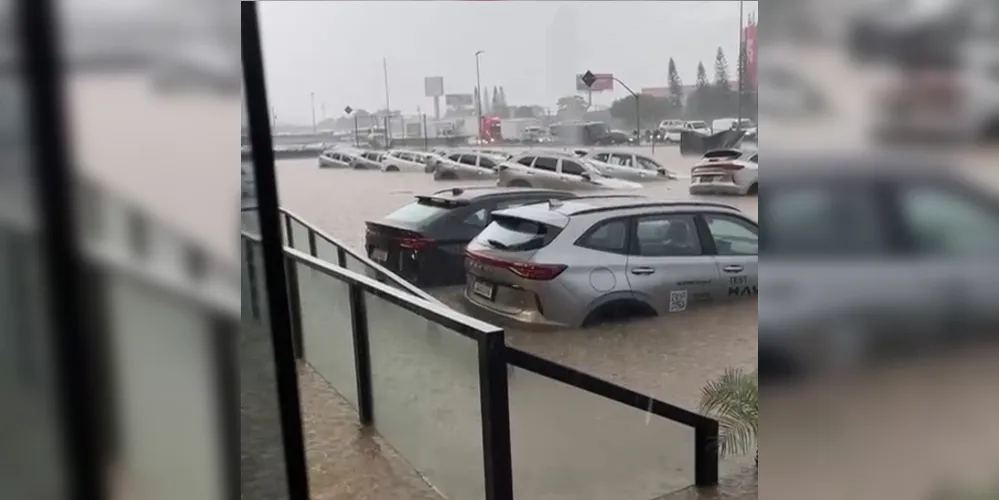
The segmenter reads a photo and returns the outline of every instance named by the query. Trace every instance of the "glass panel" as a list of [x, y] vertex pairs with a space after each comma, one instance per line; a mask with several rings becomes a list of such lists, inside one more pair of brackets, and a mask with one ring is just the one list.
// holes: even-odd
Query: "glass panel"
[[293, 242], [293, 248], [307, 254], [310, 254], [309, 237], [309, 229], [304, 225], [293, 218], [289, 218], [291, 226]]
[[347, 252], [346, 255], [346, 268], [349, 270], [376, 280], [378, 279], [378, 272], [366, 262], [354, 256]]
[[461, 499], [476, 499], [484, 497], [484, 478], [477, 342], [425, 319], [401, 307], [366, 292], [365, 296], [371, 355], [373, 406], [376, 430], [436, 488], [448, 498]]
[[154, 500], [180, 498], [195, 500], [213, 500], [223, 495], [218, 405], [211, 332], [206, 315], [180, 302], [127, 279], [112, 277], [109, 281], [110, 316], [116, 395], [121, 426], [121, 450], [124, 459], [119, 470], [130, 491], [135, 491], [137, 496]]
[[249, 309], [244, 308], [243, 313], [239, 346], [240, 390], [240, 438], [241, 456], [240, 463], [242, 500], [267, 500], [287, 498], [287, 490], [282, 438], [277, 396], [277, 386], [273, 351], [264, 284], [262, 248], [260, 243], [251, 242], [249, 254], [244, 265], [248, 263], [253, 267], [254, 281], [244, 283], [243, 289], [253, 295], [249, 300], [256, 301], [261, 315], [259, 319], [254, 318]]
[[516, 370], [510, 380], [511, 426], [515, 498], [528, 498], [589, 500], [654, 498], [694, 484], [694, 429], [615, 402], [524, 370]]
[[305, 265], [298, 263], [292, 263], [298, 274], [299, 292], [301, 307], [301, 320], [305, 357], [309, 364], [342, 396], [357, 410], [357, 385], [354, 355], [354, 349], [348, 284]]
[[339, 266], [338, 250], [336, 246], [332, 243], [318, 235], [316, 237], [317, 257], [333, 265]]

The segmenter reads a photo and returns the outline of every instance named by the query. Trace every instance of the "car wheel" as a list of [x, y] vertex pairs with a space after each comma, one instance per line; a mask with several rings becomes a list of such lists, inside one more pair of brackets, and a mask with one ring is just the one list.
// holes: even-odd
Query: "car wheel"
[[514, 180], [509, 183], [507, 187], [529, 188], [532, 186], [526, 181], [517, 179], [519, 180]]
[[393, 165], [390, 165], [385, 168], [386, 173], [387, 172], [399, 172], [399, 168]]

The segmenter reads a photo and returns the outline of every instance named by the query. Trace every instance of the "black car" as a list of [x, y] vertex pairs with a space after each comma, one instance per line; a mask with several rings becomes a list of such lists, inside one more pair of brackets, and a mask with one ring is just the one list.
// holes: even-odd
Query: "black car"
[[571, 192], [545, 189], [485, 187], [468, 187], [442, 190], [429, 195], [418, 195], [415, 201], [396, 210], [379, 221], [366, 221], [365, 251], [369, 257], [417, 286], [424, 287], [455, 285], [464, 284], [464, 251], [468, 243], [491, 222], [492, 211], [556, 199], [574, 198], [579, 196]]
[[617, 145], [630, 144], [635, 142], [635, 137], [625, 132], [619, 131], [610, 131], [595, 140], [595, 145], [605, 146], [610, 145]]

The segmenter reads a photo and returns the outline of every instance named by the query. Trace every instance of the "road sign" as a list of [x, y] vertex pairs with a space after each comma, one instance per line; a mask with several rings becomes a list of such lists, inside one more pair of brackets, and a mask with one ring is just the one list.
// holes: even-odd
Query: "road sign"
[[345, 114], [350, 115], [353, 110], [350, 106], [346, 106], [344, 109]]
[[614, 84], [613, 74], [605, 73], [595, 73], [588, 71], [585, 73], [576, 75], [576, 87], [577, 91], [604, 91], [613, 90]]
[[444, 95], [443, 81], [443, 77], [425, 77], [425, 97], [439, 97]]

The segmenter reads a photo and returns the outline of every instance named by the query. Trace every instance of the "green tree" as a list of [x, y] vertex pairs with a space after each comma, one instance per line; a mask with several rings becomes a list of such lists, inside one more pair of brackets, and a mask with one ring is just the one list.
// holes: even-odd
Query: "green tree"
[[494, 100], [494, 105], [491, 113], [504, 119], [505, 118], [510, 116], [510, 109], [507, 103], [504, 88], [499, 86], [498, 90], [494, 88], [493, 98]]
[[668, 65], [668, 85], [671, 99], [675, 107], [679, 108], [682, 107], [684, 94], [683, 84], [678, 73], [674, 60], [670, 57]]
[[587, 109], [587, 102], [582, 96], [576, 95], [569, 95], [558, 99], [557, 104], [557, 113], [560, 117], [572, 119], [579, 119], [584, 115]]
[[[759, 416], [758, 393], [758, 370], [748, 374], [740, 369], [727, 369], [720, 378], [709, 383], [702, 389], [700, 405], [701, 411], [718, 420], [720, 429], [718, 441], [719, 451], [723, 456], [742, 455], [749, 452], [752, 448], [757, 446]], [[758, 446], [756, 452], [756, 463], [758, 467]]]
[[727, 60], [721, 47], [718, 47], [715, 58], [714, 75], [714, 86], [717, 88], [727, 90], [731, 90], [729, 74], [729, 69]]
[[[490, 110], [495, 107], [493, 103], [490, 99], [489, 88], [483, 89], [482, 104], [483, 102], [482, 111], [483, 114], [489, 114]], [[493, 98], [495, 98], [495, 93], [493, 93]]]
[[697, 68], [695, 89], [687, 101], [685, 117], [688, 119], [701, 119], [706, 120], [713, 118], [712, 104], [713, 98], [712, 89], [708, 80], [705, 67], [703, 62], [699, 62]]
[[679, 111], [670, 98], [655, 97], [646, 94], [639, 97], [637, 110], [634, 96], [628, 96], [614, 101], [609, 108], [611, 116], [627, 123], [631, 127], [637, 127], [639, 123], [636, 119], [636, 112], [640, 113], [641, 125], [649, 126], [667, 118], [679, 117]]
[[707, 78], [705, 66], [704, 66], [702, 61], [698, 63], [696, 78], [696, 85], [697, 91], [708, 87], [709, 84]]

